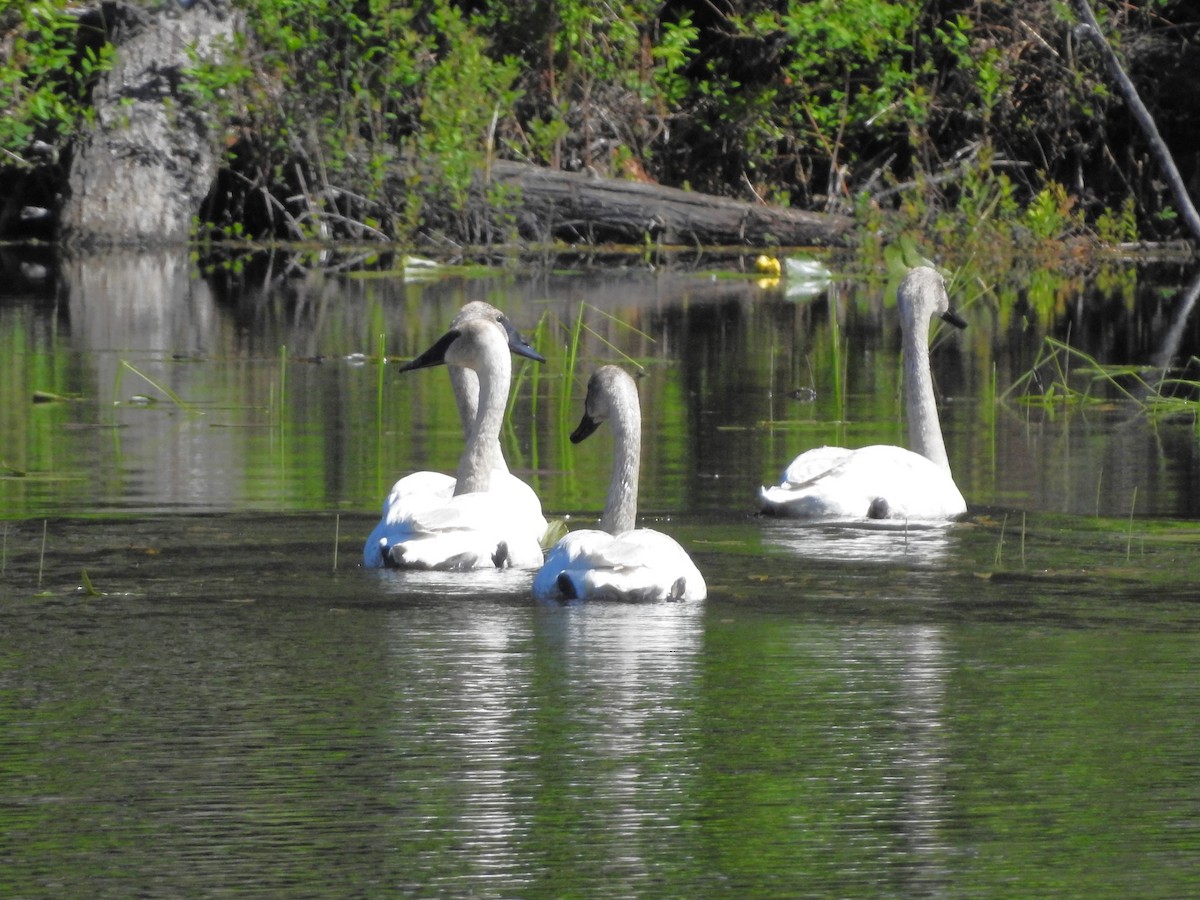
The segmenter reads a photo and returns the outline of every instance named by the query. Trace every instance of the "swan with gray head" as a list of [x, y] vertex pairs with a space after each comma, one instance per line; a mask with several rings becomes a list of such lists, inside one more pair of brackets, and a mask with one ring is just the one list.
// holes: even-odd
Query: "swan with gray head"
[[[451, 322], [450, 330], [458, 329], [467, 321], [478, 319], [494, 322], [504, 331], [511, 353], [545, 364], [546, 359], [533, 348], [509, 318], [500, 310], [491, 304], [479, 300], [469, 302], [460, 309]], [[467, 366], [447, 365], [448, 371], [465, 439], [469, 440], [477, 415], [479, 390], [477, 373]], [[509, 472], [508, 468], [497, 438], [490, 449], [493, 471]]]
[[398, 480], [385, 502], [383, 516], [364, 545], [364, 565], [427, 569], [534, 568], [543, 562], [540, 541], [548, 528], [537, 497], [527, 485], [507, 472], [499, 448], [499, 437], [511, 382], [511, 335], [491, 316], [469, 317], [400, 371], [444, 364], [469, 370], [475, 375], [476, 410], [467, 430], [467, 442], [454, 477], [432, 472], [417, 472]]
[[784, 472], [780, 484], [759, 489], [763, 513], [797, 518], [858, 520], [873, 519], [946, 521], [966, 513], [966, 503], [952, 476], [939, 419], [930, 368], [928, 332], [934, 315], [960, 329], [967, 324], [952, 311], [942, 276], [932, 267], [918, 267], [907, 272], [896, 293], [901, 320], [903, 372], [909, 449], [891, 445], [874, 445], [852, 450], [839, 447], [819, 447], [797, 456]]
[[612, 420], [614, 436], [614, 464], [600, 528], [570, 532], [550, 550], [534, 581], [533, 594], [540, 599], [623, 600], [702, 600], [708, 593], [703, 577], [686, 552], [673, 538], [652, 529], [635, 528], [640, 463], [641, 413], [636, 383], [628, 373], [615, 366], [603, 366], [592, 375], [588, 387], [583, 418], [569, 439], [575, 444], [590, 436], [603, 421]]
[[[431, 471], [417, 471], [403, 477], [394, 484], [385, 500], [381, 520], [364, 545], [364, 566], [371, 568], [391, 566], [391, 559], [380, 549], [408, 532], [391, 525], [415, 510], [443, 503], [455, 494], [456, 481], [453, 475]], [[540, 500], [529, 486], [509, 472], [497, 436], [489, 449], [493, 474], [489, 490], [505, 492], [515, 514], [526, 518], [532, 528], [542, 519]], [[493, 322], [504, 334], [511, 352], [538, 362], [545, 362], [545, 358], [536, 352], [508, 317], [493, 305], [483, 301], [473, 301], [464, 305], [452, 320], [451, 331], [460, 327], [466, 322], [475, 319]], [[447, 365], [465, 441], [470, 439], [478, 408], [478, 378], [474, 370], [463, 366]], [[401, 370], [417, 367], [415, 361]]]

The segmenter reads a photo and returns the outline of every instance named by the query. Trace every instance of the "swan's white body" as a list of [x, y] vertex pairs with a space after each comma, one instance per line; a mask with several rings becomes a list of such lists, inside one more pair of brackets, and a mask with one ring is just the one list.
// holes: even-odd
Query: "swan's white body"
[[635, 529], [640, 453], [640, 407], [636, 386], [630, 375], [616, 366], [603, 366], [590, 379], [583, 421], [570, 438], [576, 444], [608, 417], [614, 421], [614, 460], [613, 473], [599, 529], [572, 531], [550, 550], [533, 583], [534, 596], [541, 599], [698, 600], [706, 598], [707, 587], [701, 574], [683, 548], [669, 536], [650, 529]]
[[570, 532], [550, 550], [534, 581], [534, 595], [540, 599], [567, 599], [644, 601], [705, 599], [707, 591], [702, 575], [683, 549], [675, 540], [660, 532], [645, 528], [626, 531], [616, 535], [593, 529]]
[[[495, 566], [495, 547], [506, 541], [510, 553], [500, 564], [506, 567], [534, 568], [543, 562], [540, 542], [547, 528], [538, 497], [528, 485], [506, 471], [493, 469], [489, 490], [455, 496], [456, 477], [434, 471], [418, 471], [398, 480], [385, 500], [382, 518], [364, 544], [364, 565], [370, 569], [396, 564], [390, 554], [393, 547], [403, 543], [406, 547], [405, 567], [432, 569], [462, 569]], [[512, 534], [533, 539], [512, 542]]]
[[397, 481], [385, 502], [382, 518], [365, 543], [363, 557], [366, 567], [393, 566], [426, 569], [466, 569], [496, 567], [535, 568], [543, 562], [540, 542], [547, 528], [538, 499], [530, 487], [508, 473], [498, 446], [511, 378], [510, 346], [503, 330], [487, 317], [468, 318], [408, 367], [416, 368], [441, 363], [473, 371], [477, 410], [467, 430], [467, 442], [455, 476], [432, 472], [416, 472]]
[[785, 470], [780, 484], [759, 489], [764, 513], [800, 518], [946, 520], [965, 514], [967, 506], [952, 476], [939, 421], [929, 365], [928, 326], [934, 314], [962, 328], [966, 325], [952, 313], [942, 277], [931, 267], [917, 267], [907, 274], [897, 292], [903, 335], [904, 388], [910, 449], [889, 445], [875, 445], [853, 450], [837, 447], [822, 447], [800, 454]]

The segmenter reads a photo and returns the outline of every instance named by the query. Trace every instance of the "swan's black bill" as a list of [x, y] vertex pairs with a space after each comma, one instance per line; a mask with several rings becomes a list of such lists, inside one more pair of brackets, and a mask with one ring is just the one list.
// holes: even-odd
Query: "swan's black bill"
[[510, 351], [515, 354], [538, 362], [545, 363], [547, 359], [534, 349], [507, 316], [501, 315], [499, 321], [506, 331]]
[[569, 439], [574, 444], [579, 443], [596, 431], [602, 420], [596, 420], [585, 414], [577, 427], [571, 434]]
[[963, 319], [952, 309], [949, 309], [940, 316], [945, 321], [951, 325], [959, 329], [966, 329], [968, 323]]
[[460, 332], [456, 330], [451, 330], [441, 337], [435, 344], [411, 361], [400, 367], [401, 372], [424, 368], [445, 364], [445, 354], [451, 344], [460, 336]]

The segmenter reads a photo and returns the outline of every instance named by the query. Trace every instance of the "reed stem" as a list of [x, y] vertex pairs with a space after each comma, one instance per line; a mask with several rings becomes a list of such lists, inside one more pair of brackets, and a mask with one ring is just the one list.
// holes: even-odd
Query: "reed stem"
[[1136, 506], [1137, 492], [1137, 487], [1135, 484], [1133, 491], [1129, 516], [1129, 520], [1127, 538], [1126, 561], [1129, 562], [1131, 558], [1131, 549], [1133, 532], [1134, 514]]
[[37, 586], [40, 591], [43, 581], [44, 563], [47, 534], [48, 522], [44, 519], [40, 554], [39, 559]]
[[333, 565], [332, 570], [336, 573], [338, 566], [338, 552], [340, 540], [340, 512], [335, 517], [335, 538], [333, 552]]
[[1020, 543], [1020, 556], [1022, 570], [1026, 567], [1025, 545], [1026, 533], [1026, 514], [1023, 510], [1022, 515], [1022, 521]]

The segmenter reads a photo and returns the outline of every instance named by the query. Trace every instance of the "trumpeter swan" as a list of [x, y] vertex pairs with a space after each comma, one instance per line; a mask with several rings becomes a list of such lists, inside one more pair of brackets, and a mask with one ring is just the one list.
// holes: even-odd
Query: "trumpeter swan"
[[578, 444], [607, 419], [613, 420], [615, 462], [599, 530], [591, 529], [570, 532], [552, 548], [534, 580], [533, 594], [540, 599], [697, 600], [706, 598], [707, 590], [703, 577], [682, 547], [669, 536], [650, 529], [635, 529], [641, 441], [641, 413], [636, 385], [631, 375], [616, 366], [603, 366], [592, 375], [588, 387], [583, 419], [569, 439]]
[[547, 527], [535, 494], [522, 481], [493, 466], [499, 455], [498, 439], [511, 382], [510, 339], [490, 316], [466, 320], [400, 371], [443, 364], [470, 369], [477, 378], [477, 409], [455, 477], [432, 472], [417, 472], [397, 481], [384, 505], [383, 516], [364, 546], [364, 565], [433, 569], [465, 569], [491, 567], [534, 568], [544, 559], [539, 543]]
[[930, 320], [934, 314], [960, 329], [967, 324], [952, 311], [941, 274], [931, 267], [910, 269], [896, 291], [901, 320], [904, 388], [910, 449], [889, 445], [875, 445], [853, 450], [837, 447], [820, 447], [797, 456], [783, 473], [781, 484], [759, 489], [763, 513], [801, 518], [945, 520], [964, 514], [967, 506], [952, 477], [939, 421], [929, 365], [928, 334]]

